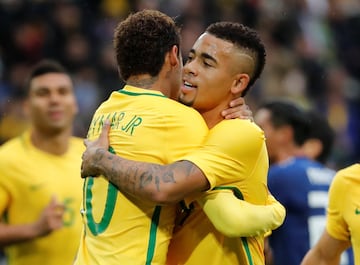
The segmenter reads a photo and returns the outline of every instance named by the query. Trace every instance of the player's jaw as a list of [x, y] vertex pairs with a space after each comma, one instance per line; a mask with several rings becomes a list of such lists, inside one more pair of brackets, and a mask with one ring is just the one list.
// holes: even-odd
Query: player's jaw
[[184, 79], [180, 89], [179, 97], [179, 101], [184, 104], [188, 106], [192, 106], [193, 105], [197, 95], [198, 91], [198, 87], [195, 82], [192, 81], [187, 79]]

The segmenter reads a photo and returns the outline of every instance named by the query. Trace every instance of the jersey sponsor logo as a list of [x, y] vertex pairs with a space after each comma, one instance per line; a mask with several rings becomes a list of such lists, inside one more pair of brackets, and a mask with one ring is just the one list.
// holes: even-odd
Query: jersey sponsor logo
[[355, 214], [358, 215], [360, 214], [360, 209], [358, 208], [355, 209]]
[[45, 182], [40, 182], [42, 183], [38, 183], [30, 185], [29, 187], [31, 191], [36, 191], [40, 189], [44, 186]]

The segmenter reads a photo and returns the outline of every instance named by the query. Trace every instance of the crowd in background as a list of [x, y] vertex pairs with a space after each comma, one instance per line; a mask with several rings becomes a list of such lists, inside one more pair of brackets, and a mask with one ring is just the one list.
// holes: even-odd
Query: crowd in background
[[262, 101], [274, 98], [283, 98], [290, 99], [310, 109], [314, 109], [326, 115], [336, 132], [335, 148], [329, 162], [333, 168], [338, 169], [360, 160], [360, 1], [354, 0], [161, 0], [0, 0], [0, 144], [6, 140], [21, 133], [28, 124], [21, 107], [24, 96], [23, 84], [30, 68], [42, 58], [53, 58], [63, 63], [72, 74], [80, 110], [75, 127], [75, 134], [84, 137], [93, 113], [100, 103], [108, 97], [111, 92], [122, 88], [123, 84], [118, 75], [112, 43], [113, 31], [116, 24], [131, 12], [146, 8], [159, 10], [175, 18], [182, 28], [182, 51], [184, 59], [193, 43], [209, 23], [222, 20], [236, 21], [257, 29], [265, 43], [267, 51], [267, 63], [261, 78], [246, 99], [247, 103], [254, 111]]

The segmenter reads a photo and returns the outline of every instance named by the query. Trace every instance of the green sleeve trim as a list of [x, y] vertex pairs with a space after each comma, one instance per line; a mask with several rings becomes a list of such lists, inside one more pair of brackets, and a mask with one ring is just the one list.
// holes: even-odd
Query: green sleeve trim
[[246, 236], [241, 238], [243, 246], [245, 250], [246, 255], [248, 259], [249, 265], [254, 265], [254, 262], [253, 262], [251, 254], [247, 240]]
[[213, 190], [232, 190], [236, 198], [241, 199], [239, 200], [244, 200], [243, 194], [242, 193], [237, 187], [229, 186], [217, 186], [219, 187], [214, 187]]

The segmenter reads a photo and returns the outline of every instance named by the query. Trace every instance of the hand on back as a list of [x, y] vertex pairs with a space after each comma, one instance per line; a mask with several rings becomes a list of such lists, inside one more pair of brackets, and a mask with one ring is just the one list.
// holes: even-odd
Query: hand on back
[[109, 143], [108, 136], [110, 129], [110, 121], [106, 120], [102, 129], [100, 136], [96, 140], [92, 141], [85, 139], [84, 142], [86, 149], [82, 156], [81, 175], [82, 178], [89, 177], [89, 176], [96, 177], [101, 173], [98, 168], [99, 163], [98, 162], [104, 154], [109, 148]]
[[253, 122], [253, 115], [248, 105], [246, 105], [244, 98], [240, 97], [231, 101], [229, 105], [230, 107], [227, 109], [222, 111], [222, 116], [226, 119], [232, 119], [236, 118], [245, 119], [249, 119]]

